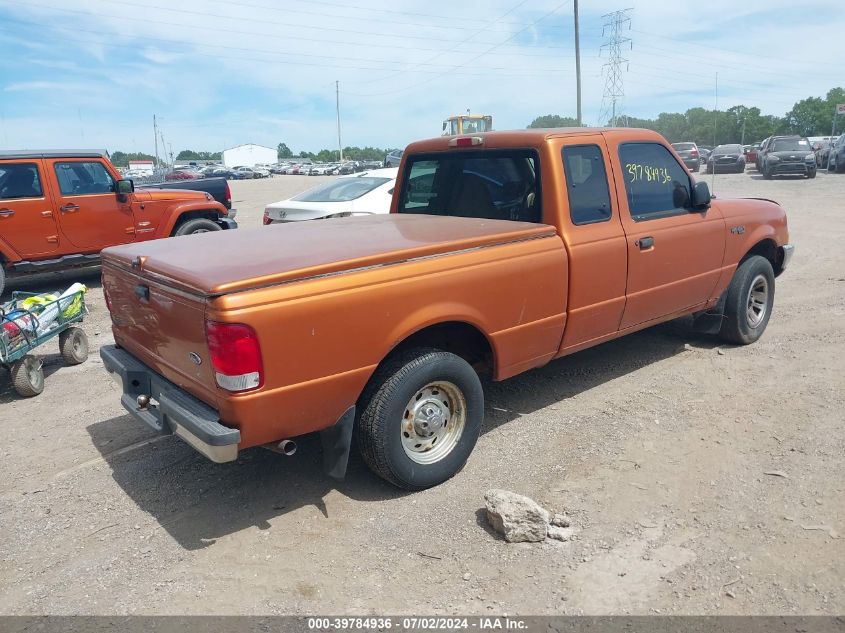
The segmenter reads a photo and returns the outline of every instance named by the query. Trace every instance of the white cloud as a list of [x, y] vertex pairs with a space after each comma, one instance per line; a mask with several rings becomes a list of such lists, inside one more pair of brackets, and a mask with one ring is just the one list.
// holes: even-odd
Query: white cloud
[[[468, 109], [493, 114], [497, 129], [524, 127], [534, 116], [551, 113], [574, 115], [575, 101], [570, 4], [536, 27], [524, 28], [559, 4], [559, 0], [530, 1], [496, 23], [518, 1], [500, 0], [465, 4], [431, 0], [355, 1], [356, 7], [344, 7], [341, 0], [327, 3], [289, 0], [273, 11], [268, 0], [236, 3], [190, 0], [169, 4], [162, 0], [78, 0], [70, 6], [55, 0], [38, 0], [34, 3], [9, 2], [1, 9], [13, 19], [41, 24], [38, 39], [53, 41], [53, 47], [38, 50], [38, 63], [28, 63], [33, 51], [20, 51], [24, 77], [16, 75], [4, 88], [2, 143], [32, 147], [46, 129], [53, 137], [44, 139], [43, 145], [87, 144], [125, 149], [152, 150], [151, 116], [157, 113], [167, 141], [175, 148], [218, 149], [249, 141], [274, 146], [282, 140], [293, 148], [314, 150], [336, 145], [334, 80], [340, 80], [344, 145], [399, 146], [417, 138], [439, 134], [442, 118]], [[756, 105], [769, 113], [782, 114], [797, 100], [842, 83], [845, 39], [834, 37], [845, 29], [845, 16], [834, 0], [813, 3], [798, 21], [794, 0], [713, 0], [709, 3], [634, 0], [630, 73], [625, 75], [625, 111], [644, 117], [695, 106], [712, 107], [715, 72], [720, 72], [720, 105]], [[585, 121], [597, 124], [603, 86], [598, 48], [602, 14], [620, 7], [614, 0], [581, 3]], [[50, 99], [28, 99], [24, 108], [9, 99], [44, 93]], [[525, 28], [514, 41], [474, 58]], [[27, 128], [35, 115], [41, 123]]]

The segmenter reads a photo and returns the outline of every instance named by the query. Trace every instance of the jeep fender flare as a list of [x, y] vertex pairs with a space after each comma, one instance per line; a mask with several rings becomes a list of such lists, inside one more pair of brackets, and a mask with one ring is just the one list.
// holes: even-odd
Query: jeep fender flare
[[218, 218], [227, 216], [227, 211], [221, 203], [213, 200], [198, 200], [187, 202], [178, 202], [165, 209], [163, 222], [160, 224], [157, 237], [166, 237], [170, 236], [182, 217], [188, 213], [204, 213]]

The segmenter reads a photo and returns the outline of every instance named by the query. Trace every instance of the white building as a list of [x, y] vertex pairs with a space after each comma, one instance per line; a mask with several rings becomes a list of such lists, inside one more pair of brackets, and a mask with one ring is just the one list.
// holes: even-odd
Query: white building
[[252, 167], [258, 164], [273, 164], [278, 161], [276, 149], [254, 144], [244, 144], [223, 151], [223, 164], [230, 168], [238, 166], [243, 166]]

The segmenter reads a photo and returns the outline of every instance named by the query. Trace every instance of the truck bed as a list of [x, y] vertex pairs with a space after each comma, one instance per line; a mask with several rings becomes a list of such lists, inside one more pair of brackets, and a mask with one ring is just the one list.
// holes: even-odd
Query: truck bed
[[137, 258], [137, 272], [185, 291], [204, 296], [217, 296], [234, 292], [340, 273], [348, 270], [395, 264], [408, 260], [552, 235], [556, 232], [553, 227], [536, 224], [484, 219], [392, 214], [353, 218], [343, 218], [271, 226], [232, 232], [210, 232], [185, 239], [152, 241], [109, 248], [103, 252], [103, 262], [131, 268]]

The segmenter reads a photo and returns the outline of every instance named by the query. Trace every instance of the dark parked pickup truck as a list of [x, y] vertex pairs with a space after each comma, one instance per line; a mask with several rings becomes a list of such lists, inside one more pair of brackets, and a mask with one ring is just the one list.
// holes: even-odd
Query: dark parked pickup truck
[[229, 217], [234, 218], [234, 213], [231, 212], [232, 206], [231, 192], [226, 178], [220, 177], [214, 177], [191, 180], [186, 180], [139, 185], [137, 189], [173, 189], [198, 191], [209, 193], [213, 199], [222, 204], [230, 210]]

